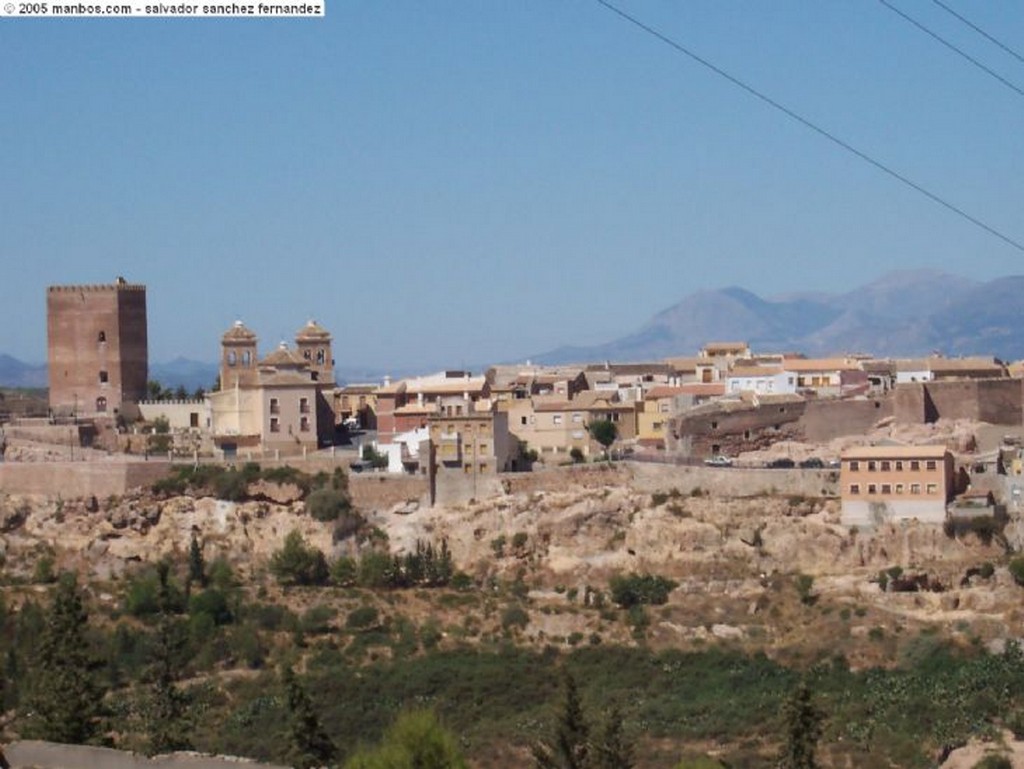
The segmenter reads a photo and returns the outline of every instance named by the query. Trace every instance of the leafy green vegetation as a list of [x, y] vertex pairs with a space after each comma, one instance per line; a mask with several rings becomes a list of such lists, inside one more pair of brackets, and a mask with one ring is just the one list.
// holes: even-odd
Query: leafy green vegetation
[[609, 584], [612, 600], [620, 606], [627, 609], [635, 606], [646, 605], [661, 605], [667, 602], [669, 593], [677, 586], [676, 582], [659, 576], [632, 573], [628, 575], [617, 575], [612, 577]]

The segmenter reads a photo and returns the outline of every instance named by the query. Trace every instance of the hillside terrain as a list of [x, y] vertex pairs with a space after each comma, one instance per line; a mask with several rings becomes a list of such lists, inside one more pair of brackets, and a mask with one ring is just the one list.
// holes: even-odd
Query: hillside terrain
[[[221, 594], [227, 602], [207, 627], [192, 601], [181, 619], [190, 630], [192, 690], [208, 711], [194, 736], [200, 748], [281, 762], [279, 698], [255, 709], [262, 692], [274, 691], [278, 664], [304, 668], [327, 722], [343, 747], [371, 736], [411, 702], [430, 703], [458, 733], [475, 766], [524, 766], [530, 744], [552, 719], [560, 664], [576, 671], [595, 718], [614, 699], [623, 705], [642, 767], [670, 767], [684, 754], [714, 754], [736, 766], [761, 766], [777, 747], [778, 706], [801, 672], [812, 675], [832, 716], [822, 748], [828, 766], [926, 766], [941, 748], [987, 732], [961, 713], [968, 702], [995, 728], [1024, 710], [1015, 693], [981, 705], [975, 701], [977, 682], [1016, 665], [1014, 640], [1024, 636], [1021, 590], [1007, 569], [1006, 541], [1021, 537], [1012, 523], [1005, 538], [986, 532], [953, 538], [937, 527], [911, 523], [859, 531], [840, 526], [837, 500], [825, 495], [730, 495], [729, 471], [722, 471], [720, 486], [681, 491], [672, 485], [671, 469], [630, 464], [553, 474], [549, 489], [433, 509], [409, 502], [325, 523], [312, 518], [302, 483], [252, 481], [235, 502], [199, 491], [140, 490], [119, 498], [0, 497], [0, 543], [8, 608], [7, 655], [18, 654], [18, 619], [45, 598], [53, 573], [74, 569], [91, 595], [93, 622], [123, 648], [109, 699], [123, 709], [138, 696], [125, 682], [143, 674], [153, 619], [154, 564], [165, 560], [180, 581], [194, 539], [216, 578], [198, 597]], [[457, 577], [436, 588], [414, 580], [403, 588], [382, 574], [366, 577], [370, 553], [388, 553], [398, 568], [427, 543], [439, 553], [443, 542]], [[287, 585], [273, 566], [292, 531], [309, 548], [323, 552], [335, 586]], [[937, 699], [932, 686], [959, 687], [967, 688], [921, 723], [883, 724], [890, 710], [911, 706], [904, 696]], [[120, 747], [145, 746], [130, 724], [118, 729]], [[901, 695], [872, 700], [897, 683]], [[19, 720], [8, 718], [8, 735], [19, 735]], [[678, 674], [652, 676], [651, 666]], [[662, 586], [662, 597], [642, 592]]]

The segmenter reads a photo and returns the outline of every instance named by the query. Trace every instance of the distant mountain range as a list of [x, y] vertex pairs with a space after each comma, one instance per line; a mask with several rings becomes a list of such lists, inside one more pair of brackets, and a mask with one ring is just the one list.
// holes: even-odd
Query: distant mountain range
[[634, 361], [693, 355], [708, 341], [747, 341], [755, 352], [797, 351], [813, 356], [861, 352], [885, 356], [916, 356], [939, 352], [948, 356], [967, 355], [993, 355], [1005, 360], [1024, 359], [1024, 276], [1009, 276], [984, 283], [934, 270], [892, 272], [871, 283], [842, 294], [799, 293], [765, 299], [745, 289], [736, 287], [694, 293], [655, 315], [637, 331], [604, 344], [587, 347], [564, 347], [532, 357], [534, 363], [549, 364], [607, 360]]
[[5, 354], [0, 354], [0, 386], [27, 388], [44, 388], [48, 386], [46, 365], [38, 365], [28, 364]]

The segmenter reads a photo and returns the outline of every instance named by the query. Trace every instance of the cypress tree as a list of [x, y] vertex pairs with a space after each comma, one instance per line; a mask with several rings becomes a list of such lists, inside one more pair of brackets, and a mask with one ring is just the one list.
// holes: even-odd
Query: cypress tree
[[283, 673], [283, 678], [289, 718], [290, 761], [295, 769], [312, 769], [326, 765], [337, 756], [337, 748], [327, 734], [315, 710], [311, 699], [291, 668], [285, 667]]
[[822, 733], [823, 712], [816, 707], [812, 699], [812, 693], [806, 682], [801, 682], [789, 697], [783, 706], [784, 732], [786, 739], [778, 765], [779, 769], [818, 769], [816, 754], [817, 745]]
[[160, 616], [154, 649], [154, 683], [146, 717], [149, 740], [149, 750], [151, 754], [190, 749], [194, 747], [189, 736], [192, 724], [190, 718], [191, 702], [189, 697], [177, 687], [176, 682], [180, 679], [186, 640], [182, 625], [172, 616], [173, 606], [169, 582], [169, 566], [165, 561], [158, 565], [159, 588], [158, 601]]
[[192, 534], [189, 553], [189, 582], [198, 584], [205, 588], [207, 580], [204, 559], [201, 546], [194, 531]]
[[29, 692], [26, 698], [26, 736], [63, 743], [80, 744], [95, 740], [99, 730], [98, 718], [101, 710], [101, 695], [94, 678], [85, 635], [88, 619], [81, 592], [74, 575], [65, 573], [59, 580], [40, 636], [33, 667], [29, 674]]
[[589, 738], [589, 728], [585, 720], [574, 677], [566, 669], [563, 676], [565, 696], [557, 727], [553, 739], [536, 744], [532, 750], [536, 769], [589, 769], [592, 759]]
[[599, 739], [595, 747], [596, 769], [634, 769], [634, 747], [632, 742], [626, 737], [621, 709], [615, 704], [608, 713], [603, 725]]

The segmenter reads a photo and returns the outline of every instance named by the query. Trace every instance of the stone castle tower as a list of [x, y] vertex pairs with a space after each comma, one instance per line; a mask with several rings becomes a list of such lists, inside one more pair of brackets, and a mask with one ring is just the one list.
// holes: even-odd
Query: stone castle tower
[[50, 409], [56, 413], [87, 415], [115, 415], [127, 404], [144, 400], [147, 392], [148, 364], [148, 341], [145, 285], [127, 283], [122, 277], [115, 284], [51, 286], [47, 290], [47, 308], [49, 395]]

